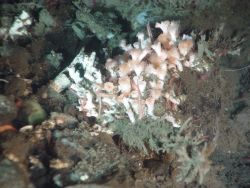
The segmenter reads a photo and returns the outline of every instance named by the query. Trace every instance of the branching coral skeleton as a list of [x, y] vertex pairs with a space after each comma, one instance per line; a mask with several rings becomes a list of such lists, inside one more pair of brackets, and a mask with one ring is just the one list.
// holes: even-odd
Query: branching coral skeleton
[[[180, 135], [176, 137], [175, 143], [178, 147], [175, 152], [179, 158], [179, 162], [184, 164], [182, 175], [186, 182], [192, 181], [194, 177], [199, 176], [199, 182], [203, 182], [203, 178], [210, 168], [210, 162], [207, 158], [215, 148], [207, 145], [200, 151], [195, 147], [205, 140], [193, 140], [189, 133], [181, 135], [186, 129], [190, 119], [184, 123], [174, 117], [174, 113], [186, 98], [184, 94], [176, 91], [176, 80], [180, 79], [180, 73], [185, 69], [192, 69], [196, 71], [207, 70], [207, 64], [202, 61], [201, 57], [203, 54], [212, 55], [204, 45], [200, 44], [200, 52], [195, 52], [194, 47], [194, 41], [191, 36], [185, 35], [181, 38], [179, 35], [179, 22], [164, 21], [160, 23], [156, 23], [156, 27], [163, 31], [153, 42], [151, 30], [148, 24], [149, 38], [146, 38], [142, 32], [137, 35], [139, 41], [132, 44], [126, 44], [125, 40], [121, 41], [121, 48], [126, 52], [114, 59], [107, 59], [105, 67], [109, 73], [106, 77], [104, 82], [103, 76], [100, 71], [96, 68], [95, 51], [87, 56], [82, 49], [72, 63], [59, 74], [49, 86], [60, 92], [69, 86], [78, 95], [80, 106], [77, 108], [89, 117], [93, 116], [99, 119], [102, 124], [96, 126], [100, 132], [104, 131], [112, 134], [112, 131], [106, 131], [104, 125], [121, 120], [127, 119], [133, 125], [147, 118], [155, 120], [163, 120], [169, 122], [174, 128], [179, 128]], [[194, 156], [190, 157], [187, 153], [187, 147], [190, 145], [195, 146], [192, 152]], [[83, 77], [77, 68], [75, 68], [80, 66], [84, 71]]]
[[[183, 67], [191, 67], [195, 59], [195, 53], [193, 50], [193, 42], [192, 37], [185, 35], [181, 40], [179, 36], [179, 23], [177, 22], [164, 21], [156, 24], [156, 28], [161, 29], [163, 33], [159, 35], [155, 42], [152, 43], [153, 38], [146, 38], [143, 33], [137, 34], [138, 42], [132, 44], [126, 44], [126, 40], [121, 42], [121, 48], [123, 48], [125, 52], [124, 56], [129, 56], [130, 58], [124, 61], [125, 58], [122, 56], [117, 60], [108, 59], [105, 67], [109, 71], [112, 78], [111, 80], [115, 80], [112, 84], [118, 88], [117, 92], [112, 94], [116, 96], [115, 101], [117, 105], [122, 104], [125, 108], [125, 110], [131, 122], [135, 122], [136, 118], [141, 119], [146, 116], [150, 116], [153, 118], [157, 118], [154, 113], [155, 102], [161, 97], [164, 97], [172, 107], [166, 115], [176, 127], [179, 124], [174, 121], [174, 118], [169, 118], [171, 115], [173, 110], [178, 110], [177, 106], [180, 105], [184, 98], [183, 95], [176, 96], [173, 85], [175, 79], [179, 78], [179, 72], [183, 71]], [[152, 37], [151, 30], [148, 25], [147, 29], [150, 37]], [[118, 74], [114, 74], [114, 68], [118, 66]]]
[[[194, 42], [191, 36], [185, 35], [181, 38], [179, 35], [179, 22], [162, 21], [164, 22], [156, 23], [156, 27], [163, 31], [153, 42], [151, 30], [148, 25], [147, 29], [151, 38], [146, 38], [143, 33], [137, 33], [138, 41], [133, 44], [126, 44], [125, 40], [121, 41], [121, 47], [126, 53], [113, 59], [108, 59], [105, 66], [110, 75], [103, 83], [103, 78], [99, 70], [95, 68], [95, 53], [93, 52], [90, 56], [86, 56], [82, 49], [70, 65], [63, 70], [51, 84], [51, 87], [60, 92], [67, 87], [71, 87], [79, 97], [80, 106], [79, 110], [85, 111], [88, 115], [100, 118], [106, 123], [126, 115], [133, 124], [137, 119], [141, 119], [145, 117], [158, 118], [154, 113], [156, 101], [161, 98], [165, 99], [166, 103], [162, 104], [166, 111], [164, 116], [175, 126], [180, 126], [172, 115], [174, 111], [178, 110], [178, 106], [187, 98], [183, 94], [177, 95], [174, 88], [176, 79], [179, 79], [179, 73], [185, 68], [194, 69], [199, 63], [196, 58], [201, 56], [193, 50]], [[76, 70], [76, 64], [80, 64], [84, 71], [84, 77], [80, 76], [79, 70]], [[67, 77], [67, 71], [70, 78]]]
[[12, 25], [9, 29], [7, 28], [0, 28], [0, 39], [2, 36], [5, 40], [6, 39], [9, 37], [13, 40], [21, 36], [26, 36], [30, 34], [26, 28], [32, 24], [32, 20], [31, 16], [27, 12], [23, 10], [20, 15], [16, 18]]

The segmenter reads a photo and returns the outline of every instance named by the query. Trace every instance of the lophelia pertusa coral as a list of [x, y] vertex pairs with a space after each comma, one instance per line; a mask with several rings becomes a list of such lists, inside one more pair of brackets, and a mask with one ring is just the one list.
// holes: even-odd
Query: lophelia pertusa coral
[[[178, 110], [179, 105], [185, 100], [186, 96], [179, 92], [176, 82], [180, 77], [180, 73], [186, 68], [193, 69], [199, 71], [208, 67], [201, 58], [205, 49], [200, 52], [195, 52], [194, 45], [194, 41], [191, 36], [184, 35], [181, 39], [179, 35], [179, 26], [178, 22], [165, 21], [156, 24], [156, 28], [162, 29], [162, 32], [153, 43], [151, 38], [145, 38], [144, 34], [138, 33], [138, 42], [127, 45], [125, 41], [121, 41], [121, 46], [126, 53], [113, 59], [107, 59], [105, 67], [109, 73], [105, 78], [105, 82], [102, 74], [95, 66], [95, 55], [94, 51], [90, 56], [86, 56], [82, 50], [68, 67], [63, 70], [49, 86], [59, 92], [69, 86], [75, 91], [79, 98], [79, 110], [84, 112], [87, 117], [93, 116], [98, 118], [102, 124], [110, 123], [111, 130], [97, 124], [93, 127], [98, 129], [92, 135], [99, 134], [96, 132], [105, 132], [109, 134], [118, 133], [128, 145], [143, 150], [146, 154], [149, 146], [152, 151], [174, 153], [178, 155], [178, 160], [181, 164], [178, 179], [183, 180], [188, 183], [199, 177], [199, 183], [201, 184], [205, 175], [209, 171], [210, 165], [209, 156], [213, 151], [215, 147], [205, 145], [201, 152], [198, 148], [206, 141], [201, 133], [198, 133], [193, 137], [190, 121], [193, 118], [189, 118], [186, 122], [180, 122], [174, 117], [174, 112]], [[77, 68], [81, 66], [84, 71], [83, 77]], [[179, 129], [173, 128], [181, 126]], [[115, 124], [115, 128], [111, 126]]]
[[132, 123], [146, 116], [150, 116], [153, 118], [157, 118], [155, 111], [156, 102], [160, 100], [164, 101], [161, 105], [166, 109], [165, 118], [172, 122], [174, 126], [179, 126], [176, 122], [171, 113], [172, 111], [177, 110], [178, 105], [185, 99], [185, 95], [177, 95], [175, 91], [174, 81], [179, 78], [179, 73], [186, 67], [190, 68], [195, 66], [195, 61], [194, 42], [190, 36], [184, 35], [181, 40], [179, 36], [179, 23], [177, 22], [164, 21], [160, 23], [156, 23], [155, 27], [161, 29], [162, 32], [153, 43], [141, 33], [137, 35], [139, 41], [131, 45], [127, 45], [125, 41], [121, 41], [121, 46], [125, 51], [124, 55], [116, 59], [108, 59], [106, 63], [106, 68], [110, 74], [108, 81], [99, 86], [97, 94], [102, 102], [101, 110], [104, 110], [104, 116], [108, 117], [113, 116], [113, 118], [107, 118], [109, 119], [118, 118], [122, 115], [114, 110], [115, 106], [123, 106], [127, 115]]
[[[133, 44], [126, 44], [126, 41], [121, 41], [120, 46], [126, 53], [113, 59], [107, 59], [105, 67], [109, 73], [104, 82], [100, 71], [94, 67], [95, 61], [95, 53], [91, 53], [91, 57], [84, 56], [82, 50], [79, 54], [68, 68], [63, 72], [68, 71], [70, 76], [75, 84], [69, 83], [74, 91], [75, 90], [80, 99], [79, 100], [80, 105], [79, 110], [84, 111], [87, 116], [94, 116], [100, 118], [104, 124], [118, 119], [129, 118], [130, 122], [134, 124], [137, 120], [148, 117], [155, 119], [161, 117], [172, 123], [175, 128], [180, 126], [173, 114], [186, 97], [182, 94], [176, 91], [176, 81], [179, 77], [180, 72], [185, 68], [192, 68], [198, 70], [197, 66], [200, 65], [200, 58], [194, 50], [194, 42], [191, 36], [184, 35], [181, 39], [179, 35], [179, 22], [164, 21], [160, 23], [156, 23], [155, 27], [160, 29], [162, 32], [153, 43], [151, 38], [146, 38], [142, 32], [137, 34], [138, 41]], [[81, 64], [85, 71], [83, 78], [79, 78], [79, 74], [74, 68], [76, 63]], [[56, 85], [60, 85], [61, 82], [55, 80]]]

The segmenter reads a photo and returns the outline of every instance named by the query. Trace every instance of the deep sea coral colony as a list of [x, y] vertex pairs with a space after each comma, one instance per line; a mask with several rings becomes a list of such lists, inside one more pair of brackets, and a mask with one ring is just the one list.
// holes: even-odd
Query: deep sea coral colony
[[[179, 30], [179, 22], [164, 21], [160, 23], [156, 23], [155, 27], [160, 29], [163, 32], [154, 40], [152, 38], [146, 38], [143, 33], [137, 33], [138, 41], [133, 44], [126, 44], [126, 41], [121, 41], [120, 47], [125, 51], [125, 53], [113, 59], [107, 59], [105, 66], [108, 74], [104, 76], [101, 73], [95, 66], [95, 52], [92, 52], [88, 57], [82, 49], [70, 65], [63, 70], [54, 80], [50, 86], [59, 92], [69, 87], [79, 96], [79, 104], [78, 109], [83, 112], [88, 117], [96, 117], [101, 125], [96, 125], [98, 129], [112, 134], [112, 130], [106, 129], [104, 125], [108, 125], [126, 119], [129, 125], [131, 129], [140, 123], [144, 120], [163, 120], [169, 122], [167, 126], [171, 126], [178, 132], [172, 134], [175, 138], [170, 142], [165, 140], [167, 148], [162, 150], [176, 153], [179, 157], [179, 161], [183, 164], [181, 168], [180, 179], [186, 182], [190, 182], [199, 174], [199, 183], [202, 183], [204, 175], [209, 171], [210, 163], [208, 156], [213, 152], [207, 152], [207, 146], [206, 144], [201, 152], [197, 147], [205, 141], [199, 133], [193, 139], [191, 133], [183, 134], [182, 132], [187, 129], [187, 123], [176, 118], [174, 113], [179, 110], [179, 105], [187, 98], [181, 91], [177, 83], [180, 78], [180, 73], [186, 68], [197, 71], [208, 70], [208, 65], [201, 58], [202, 52], [207, 49], [200, 44], [201, 53], [199, 50], [199, 43], [197, 44], [198, 48], [198, 53], [194, 49], [194, 41], [192, 37], [187, 35], [180, 37]], [[84, 71], [83, 77], [79, 71], [79, 64]], [[152, 136], [154, 129], [146, 133], [150, 135], [148, 137]], [[191, 157], [189, 156], [187, 147], [190, 148]], [[213, 151], [215, 146], [208, 150]], [[199, 140], [197, 143], [194, 139]]]
[[[124, 54], [114, 59], [108, 59], [105, 66], [110, 75], [105, 82], [101, 82], [101, 79], [90, 79], [95, 80], [91, 92], [83, 92], [87, 94], [81, 97], [81, 105], [79, 109], [92, 116], [101, 117], [104, 124], [115, 120], [128, 117], [132, 124], [137, 120], [146, 117], [157, 118], [161, 117], [171, 122], [174, 127], [179, 127], [180, 123], [173, 117], [173, 113], [178, 109], [178, 105], [185, 100], [185, 95], [176, 92], [175, 81], [179, 78], [179, 74], [185, 67], [192, 68], [196, 67], [199, 63], [196, 58], [196, 54], [193, 50], [194, 42], [191, 36], [185, 35], [180, 39], [179, 34], [179, 22], [164, 21], [160, 23], [156, 23], [155, 27], [161, 29], [162, 33], [158, 36], [154, 43], [142, 33], [137, 33], [138, 41], [131, 45], [126, 43], [126, 41], [121, 41], [120, 45], [125, 52]], [[89, 75], [93, 74], [89, 71]], [[95, 97], [96, 101], [92, 101]]]

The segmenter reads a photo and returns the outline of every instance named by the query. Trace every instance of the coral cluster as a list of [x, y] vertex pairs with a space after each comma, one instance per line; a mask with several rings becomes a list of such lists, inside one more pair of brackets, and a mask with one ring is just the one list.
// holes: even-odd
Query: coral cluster
[[183, 69], [185, 67], [192, 67], [197, 66], [196, 55], [193, 49], [194, 43], [191, 36], [185, 35], [180, 39], [179, 34], [179, 22], [164, 21], [160, 23], [156, 23], [155, 27], [161, 29], [162, 32], [153, 43], [151, 38], [146, 38], [142, 32], [137, 35], [139, 41], [131, 45], [127, 45], [125, 41], [121, 41], [121, 46], [125, 51], [124, 55], [120, 56], [115, 59], [108, 59], [105, 66], [110, 75], [106, 82], [100, 85], [98, 90], [96, 93], [100, 101], [99, 109], [107, 121], [111, 121], [122, 116], [117, 109], [121, 105], [132, 123], [133, 123], [138, 119], [148, 116], [155, 118], [163, 116], [175, 126], [179, 126], [170, 112], [177, 110], [177, 108], [185, 98], [185, 96], [175, 91], [175, 80], [179, 78], [179, 74]]
[[[180, 127], [181, 122], [175, 119], [173, 113], [178, 110], [178, 106], [184, 101], [186, 97], [176, 83], [179, 78], [181, 72], [185, 67], [194, 69], [199, 71], [207, 66], [201, 59], [202, 52], [195, 52], [194, 41], [191, 36], [184, 35], [180, 38], [179, 29], [179, 22], [164, 21], [160, 23], [156, 23], [156, 27], [163, 32], [154, 40], [152, 37], [146, 38], [143, 33], [137, 33], [138, 41], [131, 45], [126, 44], [126, 41], [121, 41], [120, 46], [126, 53], [112, 59], [107, 59], [105, 66], [108, 73], [105, 77], [101, 73], [95, 66], [96, 63], [94, 51], [89, 57], [82, 50], [68, 67], [61, 72], [51, 84], [52, 88], [59, 92], [70, 86], [79, 97], [79, 110], [84, 112], [88, 117], [93, 116], [101, 120], [102, 124], [110, 123], [116, 120], [125, 119], [129, 119], [132, 124], [145, 117], [154, 118], [152, 119], [162, 118], [172, 123], [173, 127]], [[84, 74], [81, 74], [77, 67], [82, 67]], [[148, 34], [152, 30], [148, 27]]]

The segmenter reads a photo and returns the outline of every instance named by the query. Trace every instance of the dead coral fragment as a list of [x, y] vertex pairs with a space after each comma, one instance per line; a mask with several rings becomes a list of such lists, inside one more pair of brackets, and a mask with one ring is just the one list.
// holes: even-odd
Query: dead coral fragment
[[28, 35], [29, 34], [26, 27], [32, 24], [32, 20], [30, 16], [27, 12], [23, 10], [21, 14], [20, 14], [18, 18], [17, 17], [13, 24], [9, 30], [8, 34], [13, 41], [16, 37]]

